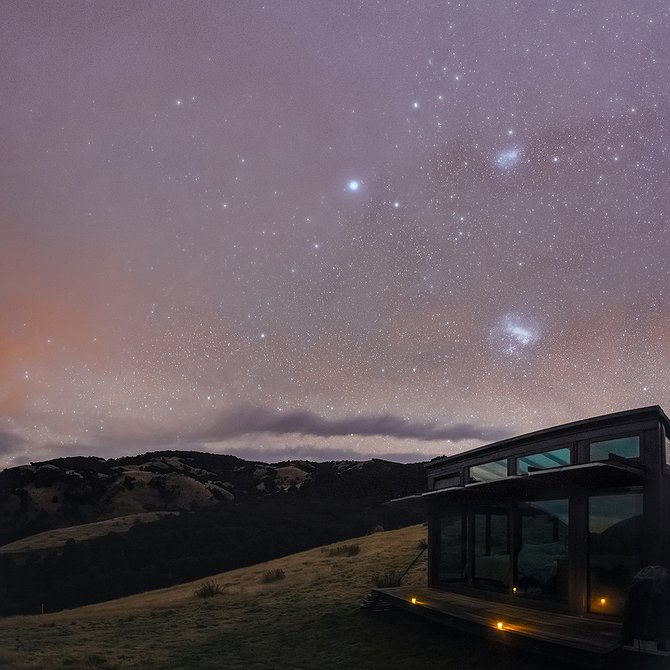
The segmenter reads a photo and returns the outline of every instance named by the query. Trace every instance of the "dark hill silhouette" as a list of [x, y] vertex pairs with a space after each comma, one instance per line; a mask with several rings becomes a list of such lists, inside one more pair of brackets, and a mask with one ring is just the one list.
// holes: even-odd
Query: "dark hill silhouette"
[[381, 460], [324, 462], [294, 461], [272, 464], [242, 460], [237, 457], [196, 452], [163, 451], [109, 460], [86, 457], [66, 457], [0, 472], [0, 532], [4, 543], [50, 529], [67, 527], [134, 514], [161, 511], [179, 512], [148, 523], [126, 524], [126, 530], [78, 541], [72, 539], [30, 551], [0, 547], [0, 615], [39, 611], [43, 603], [48, 611], [76, 606], [182, 582], [224, 570], [249, 565], [335, 541], [423, 521], [422, 516], [384, 505], [389, 499], [423, 491], [426, 477], [422, 463], [405, 465]]

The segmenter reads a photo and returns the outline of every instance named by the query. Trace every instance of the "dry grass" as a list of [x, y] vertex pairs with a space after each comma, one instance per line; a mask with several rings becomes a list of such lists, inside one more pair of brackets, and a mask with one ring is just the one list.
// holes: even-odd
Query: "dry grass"
[[[442, 667], [529, 670], [536, 667], [534, 659], [526, 663], [479, 640], [441, 630], [437, 634], [429, 626], [388, 614], [370, 615], [357, 607], [370, 586], [373, 575], [385, 570], [403, 570], [417, 554], [417, 542], [426, 535], [423, 525], [357, 538], [361, 553], [354, 557], [331, 556], [321, 548], [211, 577], [224, 591], [223, 595], [207, 599], [193, 598], [200, 581], [60, 613], [0, 620], [0, 667], [27, 670], [77, 668], [99, 668], [125, 670], [141, 668], [256, 670], [295, 669], [305, 670], [337, 668], [421, 670], [439, 660]], [[402, 584], [425, 584], [426, 560], [423, 556]], [[286, 578], [273, 584], [262, 583], [264, 573], [283, 569]]]
[[71, 538], [78, 542], [88, 540], [106, 535], [113, 532], [126, 532], [137, 523], [149, 523], [167, 515], [177, 514], [179, 512], [145, 512], [143, 513], [127, 515], [101, 521], [45, 531], [7, 544], [0, 547], [0, 553], [16, 553], [60, 547], [64, 545]]
[[360, 544], [345, 544], [333, 547], [328, 548], [324, 548], [324, 552], [329, 556], [357, 556], [360, 552]]

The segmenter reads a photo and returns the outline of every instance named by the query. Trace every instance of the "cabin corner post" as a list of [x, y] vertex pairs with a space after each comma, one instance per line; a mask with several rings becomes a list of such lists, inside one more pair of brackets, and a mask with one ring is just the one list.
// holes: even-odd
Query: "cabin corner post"
[[570, 559], [568, 565], [569, 576], [568, 607], [573, 614], [583, 617], [588, 611], [588, 496], [584, 493], [570, 497], [570, 506], [569, 535], [568, 542], [570, 549]]
[[642, 441], [643, 446], [642, 457], [643, 463], [646, 469], [643, 491], [644, 547], [643, 553], [645, 565], [652, 565], [667, 564], [664, 546], [668, 539], [664, 537], [665, 519], [667, 512], [664, 508], [664, 484], [666, 480], [664, 469], [665, 462], [664, 441], [660, 438], [663, 430], [659, 422], [653, 429], [643, 430]]

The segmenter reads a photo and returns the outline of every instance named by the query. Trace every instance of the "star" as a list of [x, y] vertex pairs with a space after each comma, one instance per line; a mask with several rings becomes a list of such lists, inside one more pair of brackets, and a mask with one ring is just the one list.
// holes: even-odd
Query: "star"
[[355, 192], [359, 191], [361, 186], [361, 182], [357, 179], [353, 179], [349, 181], [347, 185], [347, 189], [351, 192]]

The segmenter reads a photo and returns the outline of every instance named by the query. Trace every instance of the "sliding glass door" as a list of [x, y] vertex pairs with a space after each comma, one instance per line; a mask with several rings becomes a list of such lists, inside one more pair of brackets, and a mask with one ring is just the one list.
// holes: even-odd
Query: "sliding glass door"
[[568, 599], [568, 547], [569, 503], [567, 499], [525, 502], [519, 507], [519, 543], [517, 549], [517, 573], [514, 585], [514, 593], [520, 597], [566, 603]]
[[589, 501], [589, 611], [612, 615], [622, 615], [626, 594], [636, 572], [642, 568], [643, 531], [642, 519], [643, 497], [641, 493], [619, 493], [621, 494], [590, 496]]

